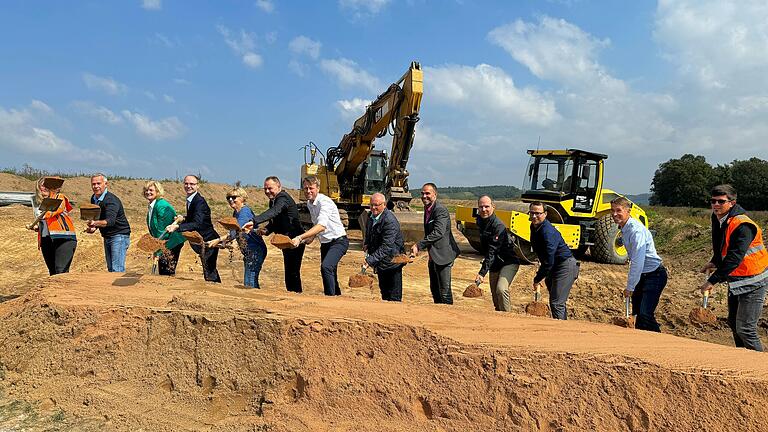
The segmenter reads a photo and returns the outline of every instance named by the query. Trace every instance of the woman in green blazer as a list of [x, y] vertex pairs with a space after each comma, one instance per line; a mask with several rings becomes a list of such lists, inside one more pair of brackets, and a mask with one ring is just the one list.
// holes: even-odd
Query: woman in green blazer
[[178, 232], [168, 234], [165, 230], [168, 225], [172, 224], [177, 214], [175, 210], [171, 204], [163, 198], [164, 190], [161, 184], [155, 181], [148, 181], [143, 188], [143, 194], [149, 203], [147, 219], [147, 225], [151, 236], [162, 240], [166, 240], [166, 251], [158, 254], [158, 270], [160, 275], [175, 275], [175, 271], [179, 256], [185, 240], [183, 236]]

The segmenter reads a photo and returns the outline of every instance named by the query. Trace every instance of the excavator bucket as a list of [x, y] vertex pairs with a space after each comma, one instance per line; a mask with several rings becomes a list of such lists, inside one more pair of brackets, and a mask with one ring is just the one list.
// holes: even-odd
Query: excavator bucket
[[[401, 231], [403, 235], [404, 241], [407, 246], [417, 242], [424, 238], [424, 225], [423, 220], [424, 214], [411, 211], [393, 211], [394, 214], [400, 223]], [[363, 211], [360, 215], [358, 219], [364, 238], [365, 234], [365, 229], [369, 216], [369, 211]]]

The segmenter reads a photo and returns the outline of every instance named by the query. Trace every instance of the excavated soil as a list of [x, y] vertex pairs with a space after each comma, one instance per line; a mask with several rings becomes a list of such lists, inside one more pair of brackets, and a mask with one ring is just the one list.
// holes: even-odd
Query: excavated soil
[[293, 246], [292, 242], [290, 237], [282, 234], [273, 234], [270, 243], [274, 246], [279, 249], [283, 249], [292, 248]]
[[409, 255], [405, 254], [399, 254], [394, 256], [390, 261], [394, 264], [407, 264], [413, 262], [413, 260]]
[[2, 387], [8, 397], [36, 401], [43, 409], [58, 410], [96, 430], [329, 431], [383, 430], [388, 431], [546, 430], [576, 431], [657, 430], [761, 430], [768, 420], [768, 368], [762, 354], [665, 335], [637, 332], [627, 339], [626, 332], [613, 326], [574, 321], [564, 322], [457, 307], [400, 304], [358, 299], [286, 294], [275, 290], [246, 290], [194, 281], [139, 274], [96, 273], [50, 277], [23, 297], [0, 304]]
[[369, 274], [353, 274], [349, 276], [348, 286], [351, 288], [358, 288], [367, 287], [371, 288], [376, 280], [375, 277]]
[[698, 307], [691, 310], [689, 317], [692, 323], [697, 324], [703, 326], [709, 326], [717, 324], [717, 317], [713, 313], [706, 309], [702, 307]]
[[234, 217], [225, 217], [217, 220], [217, 221], [224, 229], [229, 230], [236, 230], [234, 231], [240, 230], [240, 227], [238, 222], [236, 218]]
[[612, 318], [612, 324], [613, 324], [620, 327], [629, 328], [635, 328], [635, 317], [633, 316], [626, 317], [622, 316], [623, 317], [616, 317]]
[[472, 283], [473, 284], [468, 285], [462, 294], [465, 297], [471, 298], [475, 298], [482, 297], [483, 292], [482, 291], [476, 284]]
[[529, 303], [525, 307], [525, 312], [530, 315], [534, 316], [543, 317], [550, 316], [550, 309], [548, 304], [538, 301], [534, 301]]
[[149, 233], [145, 233], [147, 234], [142, 235], [136, 244], [137, 247], [143, 251], [149, 253], [153, 253], [161, 249], [165, 248], [165, 241], [152, 237]]
[[203, 244], [205, 241], [201, 234], [200, 234], [196, 231], [184, 231], [186, 232], [181, 232], [182, 236], [189, 242], [193, 244]]

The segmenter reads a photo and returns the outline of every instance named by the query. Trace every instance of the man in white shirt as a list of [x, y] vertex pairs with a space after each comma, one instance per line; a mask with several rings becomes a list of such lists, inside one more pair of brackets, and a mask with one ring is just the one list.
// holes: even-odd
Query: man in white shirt
[[348, 250], [349, 242], [336, 205], [330, 198], [319, 192], [319, 179], [315, 176], [308, 176], [303, 179], [302, 185], [307, 198], [307, 206], [314, 226], [307, 231], [293, 238], [292, 243], [297, 247], [302, 243], [310, 243], [317, 235], [321, 244], [321, 271], [325, 295], [332, 296], [341, 295], [340, 287], [337, 276], [338, 263]]

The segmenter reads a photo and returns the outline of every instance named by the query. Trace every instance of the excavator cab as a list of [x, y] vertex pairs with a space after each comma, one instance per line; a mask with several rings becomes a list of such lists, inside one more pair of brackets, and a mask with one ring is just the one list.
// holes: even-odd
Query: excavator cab
[[373, 150], [367, 160], [364, 168], [365, 176], [363, 190], [363, 192], [367, 197], [375, 193], [384, 191], [385, 189], [387, 178], [387, 156], [385, 152]]

